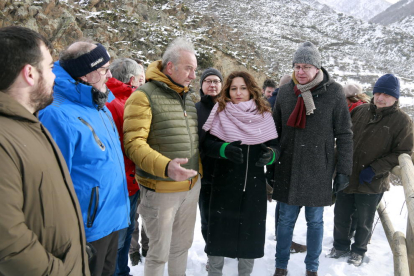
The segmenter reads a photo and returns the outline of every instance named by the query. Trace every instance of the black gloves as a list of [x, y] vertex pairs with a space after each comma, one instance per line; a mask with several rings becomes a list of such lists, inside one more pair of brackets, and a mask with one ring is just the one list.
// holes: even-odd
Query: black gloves
[[350, 176], [346, 175], [339, 173], [338, 172], [334, 180], [333, 187], [333, 192], [334, 194], [339, 193], [337, 192], [344, 190], [347, 186], [348, 188], [349, 182], [349, 177]]
[[236, 141], [229, 144], [226, 144], [224, 151], [224, 157], [221, 153], [222, 157], [226, 158], [231, 161], [237, 164], [242, 164], [243, 162], [243, 156], [242, 149], [239, 147], [238, 147], [241, 143], [241, 141]]
[[274, 163], [278, 158], [279, 153], [277, 149], [273, 147], [269, 146], [269, 147], [265, 144], [262, 143], [261, 146], [262, 153], [259, 159], [256, 163], [256, 166], [262, 167], [266, 165], [269, 165], [274, 164]]

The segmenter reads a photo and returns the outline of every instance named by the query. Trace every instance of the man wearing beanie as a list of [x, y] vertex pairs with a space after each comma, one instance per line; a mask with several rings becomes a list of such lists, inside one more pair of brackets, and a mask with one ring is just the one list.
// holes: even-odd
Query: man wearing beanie
[[129, 222], [129, 204], [123, 157], [118, 133], [111, 114], [105, 105], [109, 95], [113, 96], [107, 88], [105, 82], [112, 77], [109, 67], [110, 56], [103, 45], [92, 42], [83, 41], [74, 43], [60, 54], [60, 60], [54, 63], [53, 72], [56, 76], [54, 88], [54, 100], [52, 104], [40, 112], [39, 117], [41, 121], [49, 130], [52, 136], [58, 145], [66, 161], [81, 208], [87, 243], [88, 241], [96, 251], [95, 257], [90, 260], [90, 267], [91, 275], [114, 275], [118, 242], [118, 231], [127, 227]]
[[[352, 165], [352, 134], [350, 117], [345, 96], [340, 85], [334, 81], [325, 69], [321, 65], [321, 56], [315, 45], [310, 42], [305, 42], [299, 46], [293, 57], [293, 68], [292, 81], [280, 87], [274, 108], [273, 114], [281, 146], [281, 156], [274, 169], [273, 199], [280, 201], [280, 215], [277, 228], [276, 265], [275, 276], [282, 276], [287, 275], [293, 231], [299, 211], [300, 206], [304, 206], [307, 223], [307, 254], [305, 260], [307, 276], [313, 276], [318, 275], [319, 257], [322, 250], [323, 228], [323, 216], [324, 206], [332, 205], [332, 193], [344, 187], [348, 183]], [[333, 190], [331, 181], [336, 170]], [[336, 144], [337, 158], [335, 158], [335, 140]]]
[[[202, 145], [204, 141], [206, 133], [202, 128], [204, 124], [209, 116], [212, 109], [217, 100], [217, 98], [221, 91], [223, 78], [220, 72], [214, 68], [209, 68], [204, 70], [200, 79], [200, 91], [201, 100], [196, 105], [198, 120], [198, 126], [199, 144]], [[201, 229], [204, 240], [207, 242], [207, 235], [209, 211], [209, 205], [211, 190], [211, 186], [214, 167], [215, 158], [213, 158], [206, 156], [202, 148], [200, 148], [200, 153], [203, 170], [203, 177], [201, 181], [201, 187], [199, 199], [199, 205], [201, 220]]]
[[[404, 153], [411, 155], [413, 147], [413, 124], [409, 116], [398, 107], [398, 100], [400, 93], [400, 86], [399, 81], [393, 74], [386, 74], [378, 79], [373, 90], [373, 98], [370, 104], [366, 104], [356, 107], [351, 113], [353, 134], [353, 166], [349, 186], [337, 194], [334, 212], [334, 241], [332, 250], [328, 257], [335, 258], [349, 255], [348, 262], [357, 266], [361, 265], [366, 252], [372, 229], [376, 208], [382, 197], [384, 192], [390, 190], [389, 178], [391, 169], [399, 164], [398, 157]], [[353, 245], [348, 235], [351, 225], [351, 217], [356, 210], [358, 218]]]

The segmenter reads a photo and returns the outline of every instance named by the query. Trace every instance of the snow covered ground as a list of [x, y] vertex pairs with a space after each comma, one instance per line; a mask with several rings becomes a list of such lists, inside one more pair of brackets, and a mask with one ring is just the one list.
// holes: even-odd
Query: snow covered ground
[[[350, 276], [373, 275], [389, 276], [394, 275], [393, 262], [393, 256], [380, 221], [377, 223], [363, 263], [359, 268], [352, 265], [348, 265], [345, 258], [341, 258], [337, 260], [324, 257], [332, 249], [333, 235], [333, 216], [334, 206], [324, 208], [324, 236], [318, 274], [321, 276]], [[276, 241], [274, 241], [274, 215], [276, 202], [268, 203], [265, 254], [263, 258], [256, 260], [252, 276], [271, 276], [274, 272], [274, 258]], [[383, 200], [385, 203], [387, 211], [393, 223], [395, 230], [405, 233], [408, 213], [404, 201], [404, 192], [402, 187], [392, 186], [390, 191], [385, 194]], [[202, 276], [206, 275], [205, 266], [207, 259], [204, 249], [204, 241], [200, 232], [201, 227], [199, 215], [198, 213], [195, 229], [194, 241], [189, 253], [186, 276]], [[296, 254], [291, 254], [291, 258], [288, 266], [289, 276], [305, 275], [305, 267], [304, 260], [306, 253], [300, 253]], [[306, 222], [304, 214], [304, 210], [302, 210], [297, 222], [294, 233], [294, 241], [301, 243], [306, 243]], [[226, 259], [223, 271], [223, 275], [228, 276], [237, 276], [237, 261], [233, 259]], [[135, 276], [143, 275], [143, 263], [136, 266], [132, 267], [131, 274]], [[164, 275], [168, 275], [166, 268]], [[377, 215], [374, 224], [377, 222]]]

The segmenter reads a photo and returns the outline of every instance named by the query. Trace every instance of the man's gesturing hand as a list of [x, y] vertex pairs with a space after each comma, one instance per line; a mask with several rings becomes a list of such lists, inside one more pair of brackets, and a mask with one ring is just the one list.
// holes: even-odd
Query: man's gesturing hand
[[168, 173], [168, 177], [176, 181], [183, 181], [193, 177], [197, 175], [197, 171], [193, 170], [186, 169], [180, 166], [180, 164], [185, 164], [189, 161], [188, 160], [187, 158], [175, 158], [169, 162], [167, 171]]

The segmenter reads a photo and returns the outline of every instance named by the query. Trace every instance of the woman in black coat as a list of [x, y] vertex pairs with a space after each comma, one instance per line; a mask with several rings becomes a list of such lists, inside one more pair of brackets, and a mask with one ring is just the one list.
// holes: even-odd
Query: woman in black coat
[[264, 253], [266, 213], [267, 208], [266, 185], [264, 166], [273, 164], [278, 158], [279, 150], [275, 125], [270, 111], [270, 107], [261, 95], [261, 91], [253, 77], [248, 72], [233, 72], [228, 77], [216, 104], [210, 114], [203, 128], [207, 133], [202, 146], [206, 155], [217, 158], [214, 167], [210, 205], [210, 214], [208, 226], [206, 252], [209, 257], [209, 275], [221, 275], [225, 257], [239, 258], [239, 275], [247, 276], [252, 272], [254, 259], [263, 257]]

